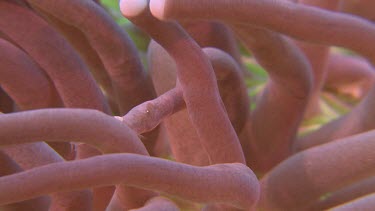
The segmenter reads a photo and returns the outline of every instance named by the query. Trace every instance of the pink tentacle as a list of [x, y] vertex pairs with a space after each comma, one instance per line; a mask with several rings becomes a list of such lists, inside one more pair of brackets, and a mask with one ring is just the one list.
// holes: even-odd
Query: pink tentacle
[[53, 164], [29, 170], [25, 172], [0, 178], [0, 189], [5, 191], [0, 192], [0, 204], [8, 203], [25, 199], [53, 192], [81, 189], [91, 187], [123, 183], [133, 186], [156, 190], [198, 202], [216, 202], [225, 203], [240, 208], [247, 209], [253, 207], [258, 197], [259, 189], [257, 179], [250, 169], [242, 164], [220, 164], [204, 167], [196, 167], [156, 158], [131, 154], [115, 154], [101, 156], [75, 161]]

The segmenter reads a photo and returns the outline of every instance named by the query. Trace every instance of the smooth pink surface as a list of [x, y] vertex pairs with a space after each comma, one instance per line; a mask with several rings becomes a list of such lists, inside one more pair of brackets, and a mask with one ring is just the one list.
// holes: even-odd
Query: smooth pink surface
[[[120, 4], [123, 14], [145, 32], [139, 39], [149, 36], [161, 45], [156, 48], [151, 44], [147, 72], [141, 61], [142, 50], [137, 49], [122, 27], [117, 24], [97, 0], [0, 0], [0, 92], [0, 108], [10, 114], [0, 114], [0, 174], [9, 174], [0, 177], [0, 210], [22, 211], [29, 210], [101, 211], [106, 210], [178, 210], [201, 209], [205, 211], [272, 210], [320, 210], [333, 207], [338, 210], [373, 210], [374, 200], [373, 187], [375, 173], [374, 134], [375, 90], [371, 64], [357, 58], [327, 55], [327, 45], [337, 45], [356, 51], [375, 64], [375, 25], [362, 17], [371, 18], [372, 1], [323, 0], [277, 1], [271, 0], [123, 0]], [[351, 103], [346, 108], [352, 111], [304, 138], [295, 142], [311, 89], [311, 65], [314, 72], [313, 99], [319, 99], [319, 90], [324, 79], [326, 58], [334, 76], [326, 82], [336, 88], [349, 83], [355, 88], [366, 89], [357, 99], [364, 99], [355, 106]], [[258, 72], [251, 78], [240, 72], [242, 60], [253, 63], [255, 59], [269, 74], [262, 94], [247, 93], [244, 82], [257, 83]], [[229, 27], [235, 31], [252, 54], [241, 53], [241, 58]], [[63, 156], [82, 160], [66, 161], [45, 143], [39, 141], [53, 141], [58, 152], [64, 149], [76, 156]], [[302, 46], [309, 61], [293, 43], [292, 38], [313, 43]], [[334, 8], [339, 1], [343, 9], [363, 17], [325, 10]], [[154, 153], [155, 142], [159, 145], [164, 144], [163, 153]], [[249, 108], [248, 97], [258, 101], [253, 111]], [[206, 45], [221, 48], [236, 59], [214, 48], [202, 49]], [[125, 25], [126, 29], [141, 35], [136, 27]], [[23, 113], [20, 109], [44, 108]], [[164, 128], [168, 135], [158, 134], [159, 128]], [[70, 108], [50, 109], [55, 106], [65, 106]], [[330, 99], [340, 97], [331, 92]], [[7, 92], [12, 98], [3, 100]], [[292, 150], [302, 150], [294, 155]], [[155, 98], [154, 87], [159, 96]]]
[[148, 1], [146, 0], [121, 0], [120, 3], [120, 9], [123, 14], [130, 17], [135, 16], [136, 16], [142, 12], [143, 10], [147, 9], [148, 5]]
[[165, 4], [166, 0], [152, 0], [154, 1], [150, 1], [150, 10], [154, 17], [159, 18], [157, 19], [163, 20], [164, 16], [164, 14]]

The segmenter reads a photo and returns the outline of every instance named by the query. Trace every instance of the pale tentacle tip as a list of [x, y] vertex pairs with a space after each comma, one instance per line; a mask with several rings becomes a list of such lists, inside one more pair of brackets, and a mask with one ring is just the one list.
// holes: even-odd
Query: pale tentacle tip
[[161, 20], [165, 19], [164, 18], [164, 10], [165, 8], [166, 0], [150, 0], [150, 10], [153, 16]]
[[138, 15], [144, 11], [147, 8], [148, 4], [148, 0], [120, 0], [120, 10], [122, 14], [126, 17], [134, 17]]
[[114, 118], [122, 122], [123, 121], [123, 117], [118, 116], [114, 116]]

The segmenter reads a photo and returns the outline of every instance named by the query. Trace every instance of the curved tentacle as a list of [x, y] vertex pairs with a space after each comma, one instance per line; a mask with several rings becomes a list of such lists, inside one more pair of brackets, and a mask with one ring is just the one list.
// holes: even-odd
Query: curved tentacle
[[69, 44], [46, 23], [46, 22], [29, 10], [6, 2], [0, 2], [0, 25], [1, 31], [7, 35], [13, 40], [38, 63], [40, 67], [44, 69], [53, 82], [65, 106], [70, 107], [92, 108], [108, 112], [109, 108], [104, 99], [104, 97], [84, 64]]
[[[135, 133], [119, 121], [113, 118], [94, 110], [74, 109], [49, 109], [47, 110], [41, 110], [4, 115], [1, 116], [0, 121], [1, 128], [0, 133], [4, 137], [1, 141], [0, 145], [7, 145], [20, 143], [40, 141], [42, 139], [53, 142], [70, 141], [74, 141], [88, 143], [101, 150], [105, 153], [124, 152], [129, 152], [148, 155], [147, 151]], [[121, 191], [127, 193], [131, 190], [126, 187], [120, 187]], [[142, 194], [150, 195], [149, 191], [138, 191]], [[15, 135], [21, 128], [23, 132]]]
[[246, 25], [230, 24], [236, 34], [238, 34], [245, 45], [253, 54], [258, 63], [265, 68], [269, 75], [269, 79], [263, 92], [258, 99], [255, 110], [251, 114], [249, 119], [247, 140], [249, 148], [250, 155], [249, 165], [262, 173], [266, 172], [291, 154], [291, 148], [298, 128], [302, 120], [310, 96], [312, 85], [312, 80], [311, 67], [307, 60], [297, 46], [285, 37], [278, 33], [261, 28]]
[[[5, 52], [1, 58], [1, 79], [0, 83], [4, 86], [15, 100], [19, 107], [26, 110], [48, 107], [55, 107], [61, 105], [61, 101], [53, 85], [43, 71], [21, 50], [4, 40], [0, 39], [0, 51]], [[45, 147], [43, 143], [31, 143], [33, 144], [20, 145], [5, 148], [4, 151], [25, 168], [26, 163], [35, 163], [32, 167], [42, 165], [45, 163], [60, 162], [64, 160], [62, 159], [54, 160], [49, 156], [36, 160], [34, 154], [42, 155], [47, 150], [54, 151], [51, 149]], [[57, 194], [52, 197], [53, 201], [51, 206], [64, 207], [70, 209], [80, 208], [83, 209], [90, 209], [91, 195], [90, 191], [80, 191], [76, 192], [70, 192], [68, 197], [65, 197], [60, 194]], [[69, 156], [71, 153], [71, 145], [68, 143], [60, 143], [58, 144], [51, 144], [62, 156]], [[61, 200], [62, 198], [65, 202], [64, 205], [54, 202], [57, 200]], [[82, 200], [73, 199], [73, 195], [77, 198], [81, 198]], [[41, 141], [42, 139], [36, 140]], [[24, 86], [19, 86], [21, 84]]]
[[[2, 137], [0, 144], [1, 146], [46, 140], [53, 142], [69, 141], [86, 142], [100, 149], [103, 153], [126, 152], [136, 153], [146, 155], [148, 154], [143, 145], [135, 133], [119, 121], [113, 118], [95, 110], [81, 109], [43, 109], [33, 111], [21, 112], [10, 114], [5, 114], [0, 116], [0, 133]], [[22, 129], [22, 133], [18, 132]]]
[[[51, 107], [58, 107], [62, 105], [61, 100], [53, 84], [50, 79], [30, 57], [20, 49], [9, 42], [0, 38], [0, 53], [3, 55], [0, 59], [0, 85], [5, 89], [14, 100], [20, 110], [27, 110]], [[63, 156], [70, 156], [71, 151], [71, 147], [69, 143], [57, 144], [52, 144], [50, 145]]]
[[[312, 91], [309, 102], [307, 106], [305, 117], [310, 118], [315, 116], [321, 112], [320, 103], [320, 97], [321, 91], [325, 82], [327, 73], [327, 61], [329, 57], [330, 45], [321, 45], [312, 43], [304, 42], [300, 42], [296, 41], [297, 44], [301, 49], [308, 59], [311, 65], [312, 69], [313, 76]], [[299, 0], [298, 3], [323, 9], [324, 10], [336, 11], [339, 4], [339, 0], [332, 0], [328, 1], [322, 0]]]
[[[246, 89], [242, 78], [242, 74], [240, 69], [234, 60], [227, 54], [217, 49], [211, 48], [202, 49], [210, 61], [214, 69], [221, 97], [232, 125], [237, 133], [241, 131], [244, 125], [249, 109], [249, 102]], [[173, 153], [177, 161], [195, 165], [208, 165], [207, 153], [202, 148], [198, 137], [189, 119], [189, 115], [186, 109], [172, 115], [165, 121], [169, 139]], [[161, 94], [167, 90], [175, 86], [176, 76], [176, 64], [163, 48], [154, 42], [151, 42], [148, 54], [150, 70], [155, 86], [157, 93]]]
[[[220, 0], [207, 0], [203, 2], [196, 0], [150, 0], [150, 9], [154, 16], [160, 19], [167, 20], [177, 19], [180, 20], [203, 19], [209, 20], [213, 19], [228, 22], [240, 24], [250, 24], [255, 26], [262, 27], [285, 34], [300, 40], [344, 47], [351, 49], [362, 54], [375, 63], [375, 52], [372, 47], [367, 44], [372, 43], [375, 39], [375, 27], [369, 22], [361, 18], [357, 18], [346, 14], [332, 12], [313, 7], [286, 1], [265, 0], [261, 1], [252, 0], [246, 1], [236, 0], [232, 1]], [[217, 6], [212, 7], [213, 3]], [[236, 14], [235, 16], [230, 14]]]
[[118, 104], [117, 104], [114, 91], [113, 92], [112, 82], [106, 71], [104, 66], [97, 52], [93, 48], [90, 44], [85, 35], [85, 34], [75, 27], [67, 24], [61, 21], [53, 16], [49, 15], [42, 11], [36, 8], [37, 12], [40, 14], [68, 40], [79, 54], [84, 61], [86, 63], [97, 82], [104, 91], [109, 102], [113, 113], [119, 112]]
[[122, 121], [138, 134], [141, 134], [152, 130], [158, 126], [162, 121], [162, 120], [184, 108], [185, 104], [183, 98], [181, 90], [179, 88], [175, 88], [171, 90], [150, 101], [147, 101], [135, 107], [131, 110], [123, 117], [115, 117]]
[[363, 17], [372, 21], [375, 21], [375, 17], [374, 12], [375, 5], [374, 1], [370, 0], [340, 0], [340, 8], [339, 6], [340, 11], [345, 12]]
[[146, 31], [154, 39], [162, 45], [175, 61], [177, 66], [177, 77], [183, 93], [189, 116], [194, 127], [203, 146], [207, 152], [211, 163], [236, 162], [240, 162], [244, 163], [244, 157], [237, 137], [233, 128], [230, 124], [229, 120], [225, 113], [223, 103], [220, 97], [219, 92], [212, 67], [207, 58], [198, 46], [177, 23], [168, 23], [162, 22], [152, 17], [149, 10], [147, 1], [142, 1], [142, 7], [138, 8], [134, 8], [128, 1], [121, 1], [120, 6], [123, 14], [131, 21]]
[[335, 207], [330, 210], [334, 211], [347, 211], [354, 210], [371, 211], [375, 206], [375, 193], [374, 193], [349, 202], [339, 206]]
[[266, 210], [302, 210], [316, 202], [321, 196], [370, 177], [375, 176], [375, 155], [373, 151], [375, 148], [375, 143], [373, 140], [375, 135], [374, 131], [369, 132], [350, 137], [306, 150], [296, 154], [287, 159], [274, 168], [263, 177], [261, 181], [262, 192], [259, 207]]
[[308, 209], [313, 210], [323, 210], [328, 209], [353, 200], [375, 192], [375, 177], [371, 177], [371, 178], [366, 179], [349, 186], [343, 188], [335, 192], [331, 193], [328, 197], [323, 200], [317, 202]]
[[[372, 64], [375, 64], [375, 49], [367, 43], [375, 43], [375, 26], [370, 22], [364, 19], [345, 14], [332, 12], [316, 8], [287, 1], [276, 1], [272, 0], [256, 1], [252, 0], [246, 1], [230, 1], [223, 0], [217, 1], [207, 0], [203, 2], [194, 0], [193, 1], [179, 0], [150, 0], [151, 13], [161, 19], [177, 19], [181, 20], [190, 19], [217, 19], [235, 23], [251, 24], [286, 34], [300, 40], [344, 47], [355, 51], [365, 56], [370, 60]], [[373, 87], [363, 101], [348, 114], [324, 126], [309, 137], [309, 139], [327, 139], [332, 140], [374, 129], [375, 125], [375, 119], [370, 117], [374, 116], [375, 98], [375, 87]], [[263, 14], [283, 14], [269, 16]], [[217, 6], [211, 7], [212, 3]], [[235, 16], [229, 14], [239, 14]]]
[[166, 198], [162, 197], [154, 197], [147, 202], [144, 207], [137, 209], [129, 210], [132, 211], [152, 211], [156, 210], [171, 211], [179, 211], [180, 209], [171, 201]]
[[368, 92], [372, 87], [375, 83], [375, 69], [364, 59], [360, 57], [340, 54], [331, 54], [328, 59], [327, 70], [327, 77], [325, 87], [325, 89], [332, 90], [341, 93], [348, 93], [357, 98], [361, 98], [366, 96]]
[[[7, 146], [3, 148], [4, 152], [20, 165], [24, 170], [30, 169], [41, 166], [64, 161], [53, 149], [46, 144], [42, 142], [27, 144], [20, 144], [11, 146]], [[75, 210], [92, 210], [92, 194], [90, 190], [79, 190], [77, 191], [71, 191], [64, 193], [57, 193], [51, 194], [51, 203], [50, 210], [59, 210], [61, 209], [74, 211]]]
[[[46, 196], [40, 196], [40, 197], [20, 202], [7, 205], [3, 206], [0, 206], [0, 209], [4, 211], [21, 211], [25, 210], [36, 211], [45, 211], [49, 210], [50, 200], [50, 198]], [[17, 172], [21, 172], [22, 170], [23, 169], [6, 154], [0, 150], [0, 177], [13, 174]]]
[[[95, 49], [104, 65], [111, 79], [112, 83], [120, 108], [121, 114], [127, 113], [130, 109], [139, 104], [154, 97], [154, 93], [151, 81], [144, 70], [135, 47], [126, 34], [99, 5], [92, 1], [80, 0], [73, 1], [65, 0], [27, 0], [34, 6], [55, 17], [60, 20], [81, 30], [84, 34], [91, 45]], [[59, 9], [64, 7], [64, 10]]]
[[197, 44], [203, 48], [206, 47], [210, 47], [217, 48], [231, 55], [234, 60], [238, 63], [244, 72], [244, 74], [248, 74], [243, 66], [244, 65], [242, 61], [239, 48], [234, 34], [230, 28], [222, 23], [214, 21], [189, 21], [185, 22], [179, 22], [183, 27], [189, 34], [197, 43]]
[[0, 204], [8, 203], [26, 199], [52, 192], [79, 189], [90, 187], [117, 184], [123, 182], [132, 186], [145, 188], [167, 193], [198, 202], [216, 202], [228, 204], [239, 208], [248, 209], [253, 207], [258, 197], [258, 182], [255, 176], [249, 168], [242, 164], [237, 163], [233, 164], [220, 164], [204, 167], [197, 167], [173, 162], [162, 159], [132, 154], [113, 154], [109, 155], [98, 156], [86, 159], [61, 163], [52, 164], [37, 168], [13, 175], [0, 178], [0, 189], [5, 191], [0, 192]]
[[61, 106], [61, 101], [52, 82], [38, 66], [28, 55], [6, 40], [0, 38], [0, 54], [2, 55], [0, 58], [0, 83], [2, 87], [12, 98], [22, 111], [23, 110]]

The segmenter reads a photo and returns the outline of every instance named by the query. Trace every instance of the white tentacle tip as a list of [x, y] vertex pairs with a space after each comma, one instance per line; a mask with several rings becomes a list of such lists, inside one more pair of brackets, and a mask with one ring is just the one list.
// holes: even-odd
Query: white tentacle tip
[[134, 17], [138, 15], [144, 11], [147, 8], [148, 4], [148, 0], [120, 0], [120, 10], [122, 14], [126, 17]]
[[165, 8], [166, 0], [150, 0], [150, 10], [153, 16], [161, 20], [165, 19], [164, 18], [164, 12]]
[[123, 121], [123, 117], [118, 116], [114, 116], [114, 118], [122, 122]]

